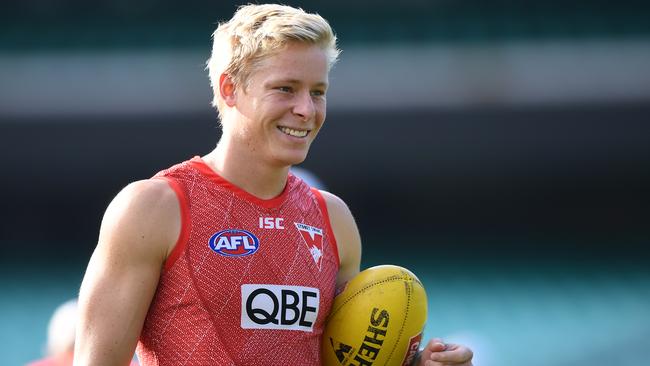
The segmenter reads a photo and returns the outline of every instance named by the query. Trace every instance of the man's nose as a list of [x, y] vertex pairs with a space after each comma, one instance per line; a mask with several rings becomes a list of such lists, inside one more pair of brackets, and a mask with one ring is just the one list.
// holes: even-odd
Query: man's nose
[[293, 108], [293, 113], [298, 116], [304, 121], [307, 121], [313, 118], [315, 113], [315, 109], [314, 102], [310, 93], [308, 92], [304, 92], [296, 96], [296, 102]]

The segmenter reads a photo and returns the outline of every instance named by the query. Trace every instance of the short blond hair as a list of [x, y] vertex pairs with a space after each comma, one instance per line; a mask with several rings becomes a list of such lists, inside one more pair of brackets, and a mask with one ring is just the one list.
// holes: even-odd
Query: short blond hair
[[301, 9], [283, 5], [273, 4], [262, 5], [247, 5], [239, 7], [232, 19], [225, 23], [220, 23], [213, 35], [213, 46], [211, 56], [207, 63], [207, 67], [214, 94], [212, 105], [218, 108], [221, 114], [223, 105], [218, 91], [220, 75], [224, 73], [228, 75], [236, 85], [246, 88], [250, 75], [264, 59], [277, 53], [289, 42], [295, 41], [317, 45], [325, 49], [328, 59], [329, 69], [336, 63], [340, 51], [337, 47], [337, 39], [332, 29], [327, 21], [319, 15], [307, 13]]

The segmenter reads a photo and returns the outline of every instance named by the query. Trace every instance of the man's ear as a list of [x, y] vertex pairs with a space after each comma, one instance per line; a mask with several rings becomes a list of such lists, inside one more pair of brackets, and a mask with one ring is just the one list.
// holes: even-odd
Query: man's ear
[[232, 108], [235, 104], [236, 99], [235, 90], [236, 88], [230, 76], [224, 73], [221, 73], [219, 81], [219, 90], [220, 94], [226, 105]]

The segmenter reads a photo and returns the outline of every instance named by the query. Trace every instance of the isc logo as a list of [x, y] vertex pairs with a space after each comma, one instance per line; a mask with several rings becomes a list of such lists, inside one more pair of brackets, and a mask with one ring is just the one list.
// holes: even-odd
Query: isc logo
[[284, 218], [263, 217], [259, 217], [259, 228], [268, 229], [284, 229], [283, 222]]
[[246, 256], [255, 253], [259, 247], [259, 239], [253, 234], [245, 230], [235, 229], [228, 229], [215, 233], [209, 240], [209, 245], [212, 250], [221, 255], [235, 257]]
[[319, 289], [299, 286], [286, 286], [266, 284], [243, 284], [241, 288], [242, 301], [241, 306], [241, 327], [245, 329], [273, 329], [311, 331], [318, 315], [319, 303]]

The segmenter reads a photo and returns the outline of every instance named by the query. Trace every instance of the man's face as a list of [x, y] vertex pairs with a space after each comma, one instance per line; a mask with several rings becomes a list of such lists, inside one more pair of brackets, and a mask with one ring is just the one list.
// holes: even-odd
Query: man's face
[[326, 111], [326, 94], [328, 83], [328, 66], [326, 52], [318, 46], [300, 43], [290, 43], [279, 53], [266, 59], [250, 75], [247, 89], [237, 87], [237, 107], [240, 117], [232, 132], [260, 157], [275, 165], [281, 166], [297, 164], [305, 159], [311, 143], [315, 138], [325, 119]]

